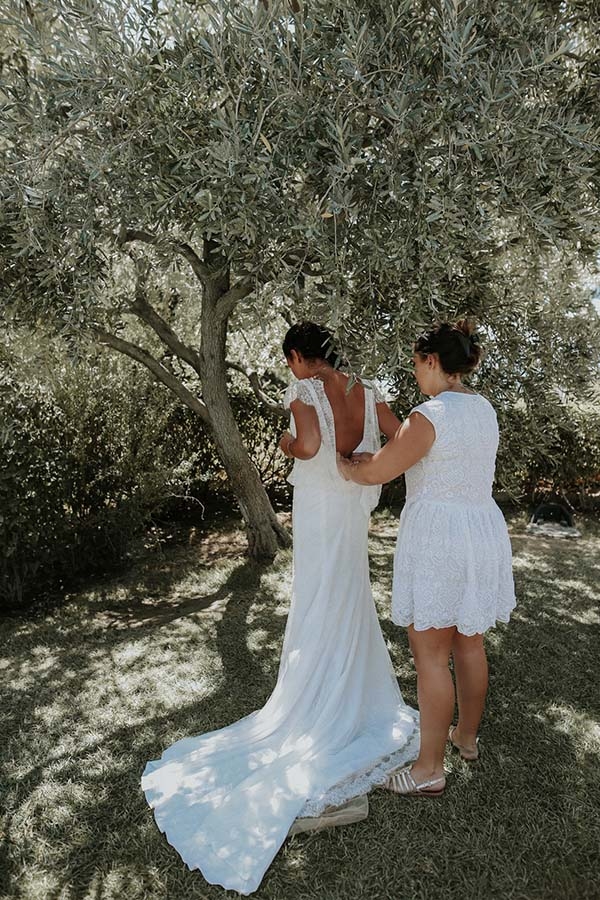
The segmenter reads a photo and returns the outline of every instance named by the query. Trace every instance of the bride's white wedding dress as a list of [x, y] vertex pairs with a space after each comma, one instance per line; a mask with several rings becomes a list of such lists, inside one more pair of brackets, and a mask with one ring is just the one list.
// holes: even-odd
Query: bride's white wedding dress
[[[340, 804], [383, 782], [390, 771], [418, 753], [417, 713], [403, 702], [377, 618], [369, 581], [367, 535], [370, 512], [378, 502], [380, 487], [362, 487], [343, 480], [337, 472], [333, 413], [321, 381], [307, 378], [291, 385], [286, 394], [286, 406], [297, 398], [316, 407], [321, 431], [321, 447], [314, 459], [295, 462], [290, 480], [294, 485], [293, 523], [294, 569], [291, 604], [276, 687], [263, 708], [224, 729], [178, 741], [157, 760], [147, 763], [141, 783], [159, 828], [191, 869], [199, 868], [207, 881], [244, 894], [255, 891], [297, 816], [318, 816], [326, 807]], [[365, 427], [360, 450], [375, 452], [380, 443], [374, 392], [365, 388]]]

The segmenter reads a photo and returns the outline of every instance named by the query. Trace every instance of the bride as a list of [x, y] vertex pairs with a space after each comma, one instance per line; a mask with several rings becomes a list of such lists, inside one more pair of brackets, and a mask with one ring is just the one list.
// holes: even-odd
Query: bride
[[370, 512], [378, 503], [380, 488], [345, 482], [337, 470], [336, 453], [374, 452], [380, 447], [380, 430], [392, 437], [400, 424], [381, 397], [358, 382], [348, 390], [348, 376], [339, 371], [331, 334], [319, 325], [305, 321], [290, 328], [282, 345], [289, 366], [298, 380], [287, 389], [285, 403], [292, 413], [292, 432], [284, 433], [280, 446], [284, 453], [295, 460], [290, 480], [294, 486], [293, 519], [294, 548], [292, 596], [276, 687], [263, 708], [222, 730], [179, 740], [145, 768], [141, 783], [159, 828], [191, 869], [199, 868], [207, 881], [244, 894], [254, 892], [297, 817], [318, 816], [329, 807], [338, 806], [384, 782], [388, 774], [418, 753], [417, 713], [403, 703], [378, 621], [370, 589], [367, 536]]

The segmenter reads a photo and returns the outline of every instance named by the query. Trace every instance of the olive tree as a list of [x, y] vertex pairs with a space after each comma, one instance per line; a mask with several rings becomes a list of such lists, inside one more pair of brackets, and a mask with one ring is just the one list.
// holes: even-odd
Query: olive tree
[[[201, 417], [212, 435], [247, 524], [252, 554], [269, 558], [284, 537], [239, 434], [228, 397], [228, 362], [251, 377], [256, 391], [263, 392], [249, 361], [228, 360], [228, 331], [247, 318], [312, 313], [332, 325], [356, 364], [397, 372], [406, 335], [429, 318], [459, 311], [480, 316], [500, 343], [512, 327], [506, 286], [560, 258], [578, 267], [594, 256], [598, 245], [599, 129], [595, 94], [598, 41], [592, 26], [594, 2], [523, 2], [518, 10], [507, 0], [343, 0], [169, 3], [70, 0], [56, 4], [51, 17], [31, 2], [4, 17], [13, 43], [4, 56], [1, 248], [4, 295], [23, 318], [52, 321], [74, 339], [99, 342], [138, 361]], [[528, 316], [530, 298], [522, 296], [517, 305]]]

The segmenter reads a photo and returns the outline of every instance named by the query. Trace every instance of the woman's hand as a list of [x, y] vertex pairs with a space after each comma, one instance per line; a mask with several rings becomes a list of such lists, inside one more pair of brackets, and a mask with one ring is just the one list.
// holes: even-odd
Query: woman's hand
[[289, 445], [294, 439], [293, 435], [289, 431], [285, 431], [282, 435], [279, 442], [279, 447], [284, 454], [288, 458], [293, 458], [291, 453], [289, 451]]
[[347, 468], [344, 477], [359, 484], [370, 485], [387, 483], [400, 475], [426, 455], [435, 440], [435, 431], [431, 422], [419, 412], [414, 411], [397, 432], [394, 438], [388, 441], [385, 446], [374, 455], [363, 454], [368, 458], [357, 460]]
[[362, 462], [366, 462], [371, 460], [374, 454], [369, 452], [361, 452], [357, 453], [353, 453], [351, 456], [351, 462], [355, 463]]
[[354, 464], [351, 460], [344, 457], [339, 453], [336, 453], [336, 458], [338, 471], [342, 478], [347, 481], [351, 481], [350, 472]]
[[339, 452], [336, 455], [338, 470], [341, 476], [347, 481], [353, 480], [351, 474], [353, 468], [361, 462], [367, 462], [371, 460], [374, 454], [369, 452], [360, 452], [358, 453], [353, 453], [350, 458], [345, 458]]

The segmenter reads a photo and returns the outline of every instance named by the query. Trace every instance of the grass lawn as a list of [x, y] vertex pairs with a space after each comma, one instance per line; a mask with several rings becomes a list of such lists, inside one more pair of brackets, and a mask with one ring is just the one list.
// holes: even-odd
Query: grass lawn
[[[241, 534], [225, 527], [201, 540], [182, 538], [140, 553], [127, 575], [106, 580], [70, 597], [64, 607], [29, 618], [0, 620], [2, 689], [0, 710], [1, 818], [0, 897], [24, 900], [195, 900], [238, 896], [206, 884], [199, 873], [189, 871], [155, 826], [138, 783], [145, 764], [178, 738], [222, 727], [261, 706], [274, 686], [287, 611], [291, 555], [283, 552], [273, 567], [264, 569], [244, 560]], [[286, 841], [255, 896], [267, 900], [466, 900], [600, 897], [600, 745], [598, 667], [600, 652], [600, 527], [590, 519], [583, 523], [584, 536], [575, 542], [527, 537], [522, 519], [511, 520], [519, 606], [511, 623], [487, 634], [492, 686], [481, 736], [482, 761], [474, 767], [448, 755], [448, 787], [442, 800], [402, 799], [378, 790], [370, 796], [370, 817], [362, 823], [327, 832], [302, 835]], [[380, 512], [372, 528], [372, 578], [381, 621], [406, 700], [416, 705], [415, 677], [404, 631], [391, 625], [389, 599], [396, 518]]]

